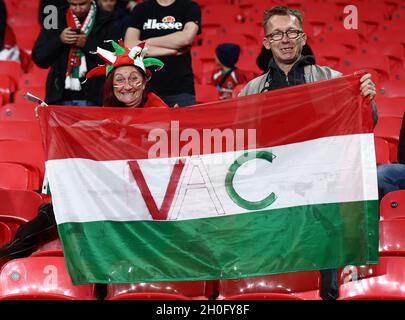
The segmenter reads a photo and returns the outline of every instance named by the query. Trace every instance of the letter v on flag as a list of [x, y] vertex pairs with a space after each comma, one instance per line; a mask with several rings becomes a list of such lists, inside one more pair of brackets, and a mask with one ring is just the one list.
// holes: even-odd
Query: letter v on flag
[[164, 198], [163, 203], [159, 210], [147, 184], [137, 161], [129, 161], [128, 164], [144, 199], [149, 211], [152, 216], [154, 220], [166, 220], [169, 209], [172, 203], [175, 191], [182, 172], [184, 167], [184, 162], [180, 159], [175, 163], [169, 182]]
[[[172, 281], [229, 279], [308, 270], [318, 270], [378, 262], [378, 197], [373, 130], [370, 104], [359, 96], [358, 85], [361, 74], [355, 74], [335, 79], [185, 109], [75, 108], [60, 106], [39, 107], [39, 115], [46, 155], [46, 167], [58, 229], [69, 273], [74, 283], [123, 283], [153, 281]], [[148, 153], [156, 141], [147, 138], [153, 129], [166, 133], [166, 141], [178, 140], [178, 148], [164, 147], [153, 157]], [[249, 130], [255, 130], [256, 144], [252, 147], [245, 143], [229, 143], [221, 140]], [[225, 133], [211, 147], [203, 146], [204, 132]], [[172, 150], [190, 150], [188, 155], [171, 154]], [[176, 123], [176, 132], [172, 132], [170, 123]], [[256, 157], [241, 161], [246, 154]], [[255, 164], [255, 170], [248, 171], [250, 164]]]

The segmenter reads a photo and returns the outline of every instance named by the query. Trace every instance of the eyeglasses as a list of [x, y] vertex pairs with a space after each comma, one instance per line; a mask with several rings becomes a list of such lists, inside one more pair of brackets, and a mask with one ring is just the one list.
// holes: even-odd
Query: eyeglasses
[[274, 41], [279, 41], [283, 39], [285, 33], [288, 39], [295, 39], [299, 37], [303, 32], [304, 31], [292, 29], [290, 30], [285, 31], [287, 32], [276, 31], [278, 32], [271, 33], [265, 36], [267, 38], [269, 38]]
[[132, 76], [127, 79], [123, 77], [118, 77], [114, 79], [113, 84], [114, 87], [123, 87], [127, 82], [130, 86], [134, 87], [138, 87], [142, 85], [143, 81], [143, 79], [135, 76]]

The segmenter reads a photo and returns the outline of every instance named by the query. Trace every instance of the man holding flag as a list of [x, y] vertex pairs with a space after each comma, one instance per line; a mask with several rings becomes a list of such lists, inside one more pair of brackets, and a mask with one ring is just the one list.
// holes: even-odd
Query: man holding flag
[[[271, 61], [269, 70], [264, 74], [250, 81], [238, 96], [243, 96], [265, 92], [285, 87], [334, 78], [341, 76], [341, 73], [330, 68], [323, 66], [315, 65], [313, 56], [302, 56], [302, 52], [303, 48], [306, 43], [307, 36], [302, 29], [302, 16], [301, 11], [282, 6], [278, 6], [264, 12], [264, 23], [263, 23], [265, 35], [263, 42], [265, 48], [272, 51], [273, 57]], [[337, 269], [325, 269], [320, 271], [322, 276], [320, 295], [324, 299], [336, 299], [338, 296]], [[376, 106], [373, 99], [376, 93], [376, 89], [370, 74], [365, 74], [360, 80], [360, 91], [362, 96], [366, 97], [370, 96], [374, 126], [377, 121], [377, 113]]]

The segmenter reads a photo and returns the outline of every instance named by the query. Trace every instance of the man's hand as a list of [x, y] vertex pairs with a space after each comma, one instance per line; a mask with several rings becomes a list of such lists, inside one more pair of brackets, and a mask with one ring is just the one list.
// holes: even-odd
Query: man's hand
[[79, 35], [76, 34], [72, 29], [68, 27], [69, 28], [65, 28], [60, 35], [60, 38], [61, 42], [67, 45], [75, 45], [77, 41]]
[[372, 101], [376, 94], [376, 89], [375, 85], [371, 79], [371, 74], [367, 73], [360, 79], [360, 87], [361, 95], [365, 97], [369, 96]]
[[83, 33], [81, 33], [77, 35], [77, 40], [75, 44], [75, 46], [82, 48], [85, 46], [87, 38], [85, 34]]

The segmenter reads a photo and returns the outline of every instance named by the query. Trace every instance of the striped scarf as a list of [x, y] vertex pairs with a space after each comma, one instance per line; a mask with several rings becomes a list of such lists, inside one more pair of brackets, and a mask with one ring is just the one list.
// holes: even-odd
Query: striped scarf
[[[85, 76], [87, 70], [87, 66], [85, 56], [83, 52], [80, 48], [74, 47], [70, 47], [68, 61], [66, 76], [65, 81], [65, 89], [77, 91], [81, 90], [80, 78]], [[88, 38], [94, 24], [96, 13], [96, 4], [93, 0], [90, 9], [82, 25], [79, 20], [69, 7], [66, 13], [66, 19], [68, 27], [73, 28], [71, 29], [79, 28], [86, 36]]]

